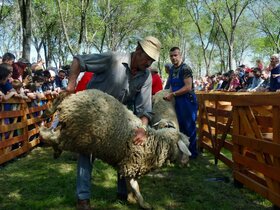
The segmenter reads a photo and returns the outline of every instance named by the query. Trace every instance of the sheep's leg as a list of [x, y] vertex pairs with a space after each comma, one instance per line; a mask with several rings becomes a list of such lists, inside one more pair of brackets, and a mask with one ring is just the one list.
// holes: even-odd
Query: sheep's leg
[[138, 183], [135, 179], [131, 178], [130, 180], [129, 178], [130, 189], [131, 187], [132, 191], [136, 197], [137, 198], [137, 202], [138, 202], [141, 208], [146, 209], [151, 209], [151, 205], [144, 201], [143, 196], [141, 195]]

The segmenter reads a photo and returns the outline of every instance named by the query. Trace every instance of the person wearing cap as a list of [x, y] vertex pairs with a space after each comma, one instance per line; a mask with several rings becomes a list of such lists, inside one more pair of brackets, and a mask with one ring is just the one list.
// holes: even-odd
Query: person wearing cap
[[[143, 126], [138, 128], [135, 132], [134, 143], [137, 145], [141, 145], [146, 139], [146, 127], [152, 116], [152, 105], [151, 101], [152, 79], [150, 71], [147, 68], [155, 61], [159, 59], [161, 44], [159, 40], [151, 35], [138, 42], [137, 46], [134, 52], [130, 53], [110, 52], [98, 54], [80, 55], [74, 56], [74, 58], [70, 70], [68, 85], [66, 89], [69, 93], [75, 92], [76, 80], [80, 72], [87, 71], [94, 72], [93, 76], [87, 86], [87, 90], [92, 88], [100, 90], [111, 95], [129, 108], [137, 116], [142, 120]], [[77, 203], [77, 209], [91, 209], [90, 204], [90, 193], [92, 166], [93, 161], [89, 155], [79, 154], [77, 172], [77, 186], [76, 190], [78, 202]], [[127, 200], [127, 192], [125, 180], [124, 178], [121, 179], [118, 174], [118, 181], [117, 194], [119, 199], [123, 200]]]
[[169, 50], [170, 59], [173, 65], [170, 70], [168, 80], [169, 85], [170, 83], [169, 93], [163, 98], [169, 101], [173, 98], [175, 99], [175, 108], [179, 125], [180, 131], [189, 137], [190, 144], [189, 147], [190, 152], [192, 153], [191, 158], [196, 158], [198, 154], [196, 142], [197, 142], [196, 135], [196, 124], [198, 105], [196, 96], [194, 92], [193, 76], [191, 68], [187, 64], [183, 62], [181, 52], [179, 47], [174, 47]]

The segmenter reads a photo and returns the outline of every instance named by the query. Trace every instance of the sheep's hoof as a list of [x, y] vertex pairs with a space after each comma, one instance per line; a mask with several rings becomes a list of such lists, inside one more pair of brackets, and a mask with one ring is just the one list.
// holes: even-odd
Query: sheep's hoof
[[139, 204], [141, 208], [141, 209], [150, 210], [152, 209], [152, 206], [148, 203], [143, 201], [143, 202]]

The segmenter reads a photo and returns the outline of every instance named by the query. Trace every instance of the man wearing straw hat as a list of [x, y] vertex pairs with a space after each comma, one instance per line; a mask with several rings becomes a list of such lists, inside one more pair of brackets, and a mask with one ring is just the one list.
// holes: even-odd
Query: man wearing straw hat
[[[151, 101], [152, 78], [148, 68], [154, 61], [158, 60], [160, 54], [161, 44], [157, 38], [149, 36], [138, 42], [135, 52], [129, 53], [109, 52], [100, 54], [80, 55], [74, 57], [71, 67], [69, 78], [69, 82], [66, 90], [70, 93], [74, 92], [77, 78], [81, 71], [90, 71], [94, 73], [94, 75], [87, 86], [88, 89], [93, 88], [98, 89], [111, 95], [117, 99], [125, 105], [137, 115], [142, 120], [143, 126], [135, 131], [134, 143], [137, 145], [141, 145], [146, 139], [146, 127], [151, 117], [152, 108]], [[81, 210], [90, 209], [90, 193], [92, 166], [93, 162], [92, 157], [83, 154], [79, 154], [77, 172], [77, 209]], [[127, 191], [125, 181], [118, 176], [118, 184], [117, 195], [120, 200], [127, 200]]]

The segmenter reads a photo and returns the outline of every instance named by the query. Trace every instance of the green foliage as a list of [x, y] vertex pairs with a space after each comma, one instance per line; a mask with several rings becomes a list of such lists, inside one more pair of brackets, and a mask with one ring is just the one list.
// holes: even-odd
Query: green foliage
[[[61, 64], [70, 63], [72, 57], [69, 48], [71, 48], [74, 54], [83, 53], [103, 52], [108, 50], [129, 51], [134, 50], [138, 40], [147, 35], [153, 35], [159, 38], [162, 43], [162, 53], [158, 65], [161, 70], [164, 64], [169, 62], [169, 49], [174, 46], [180, 46], [185, 59], [193, 68], [198, 76], [209, 70], [209, 74], [216, 72], [216, 67], [223, 68], [223, 62], [228, 63], [230, 45], [236, 63], [239, 63], [251, 54], [251, 57], [267, 56], [266, 53], [279, 52], [280, 44], [279, 27], [279, 0], [197, 0], [124, 0], [75, 0], [67, 1], [59, 0], [61, 7], [61, 13], [64, 21], [65, 31], [59, 14], [58, 1], [38, 0], [32, 0], [31, 10], [32, 14], [32, 43], [41, 54], [46, 56], [45, 60], [49, 63], [55, 62]], [[20, 45], [22, 39], [20, 15], [17, 1], [3, 1], [0, 17], [0, 29], [1, 33], [0, 44], [0, 52], [5, 53], [6, 51], [17, 52], [16, 54], [22, 50]], [[242, 13], [239, 20], [234, 24], [242, 7], [249, 1], [249, 5]], [[264, 39], [266, 44], [258, 45], [259, 39]], [[85, 12], [85, 25], [82, 24], [84, 10]], [[39, 49], [45, 49], [44, 55]], [[88, 8], [84, 6], [89, 2]]]
[[[142, 193], [146, 200], [151, 203], [156, 210], [174, 209], [175, 210], [189, 210], [198, 209], [209, 210], [213, 209], [218, 210], [225, 210], [245, 209], [256, 210], [266, 209], [272, 206], [270, 202], [245, 188], [239, 189], [233, 187], [233, 181], [231, 177], [231, 171], [223, 164], [219, 162], [218, 166], [213, 164], [213, 157], [207, 153], [203, 153], [198, 159], [191, 161], [188, 167], [184, 168], [180, 168], [174, 165], [163, 168], [140, 179], [140, 184]], [[76, 155], [65, 151], [60, 158], [55, 161], [52, 157], [52, 151], [50, 148], [38, 147], [27, 155], [20, 158], [5, 165], [0, 168], [0, 183], [1, 187], [0, 196], [0, 209], [11, 210], [39, 210], [43, 209], [54, 210], [60, 209], [66, 210], [74, 209], [76, 200], [75, 195], [76, 173], [76, 163], [73, 159]], [[131, 205], [116, 200], [116, 172], [109, 166], [98, 160], [94, 164], [92, 186], [92, 197], [91, 202], [96, 209], [113, 209], [118, 210], [139, 209], [137, 205]], [[215, 181], [215, 178], [221, 178], [221, 181]]]

